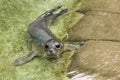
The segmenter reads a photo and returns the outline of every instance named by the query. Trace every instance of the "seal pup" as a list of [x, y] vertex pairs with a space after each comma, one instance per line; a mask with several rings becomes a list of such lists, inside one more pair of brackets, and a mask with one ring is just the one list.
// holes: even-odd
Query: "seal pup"
[[28, 29], [28, 33], [32, 39], [37, 45], [37, 49], [30, 52], [31, 53], [26, 56], [16, 59], [14, 63], [13, 64], [13, 65], [18, 66], [22, 65], [30, 61], [36, 57], [37, 56], [42, 56], [37, 54], [38, 53], [40, 49], [45, 49], [43, 50], [47, 53], [44, 55], [46, 55], [51, 58], [56, 58], [60, 56], [60, 55], [64, 50], [64, 46], [62, 42], [53, 34], [49, 28], [49, 26], [50, 26], [52, 22], [54, 22], [57, 17], [67, 12], [68, 10], [69, 9], [64, 9], [62, 10], [58, 13], [53, 13], [56, 11], [62, 7], [63, 6], [59, 6], [55, 7], [52, 9], [48, 11], [47, 11], [40, 16], [34, 21], [30, 24]]

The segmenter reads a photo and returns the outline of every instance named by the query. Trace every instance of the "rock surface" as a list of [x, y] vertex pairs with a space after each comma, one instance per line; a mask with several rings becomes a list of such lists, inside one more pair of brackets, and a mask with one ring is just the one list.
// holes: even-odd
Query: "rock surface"
[[105, 12], [94, 11], [90, 11], [88, 12], [87, 12], [83, 18], [79, 21], [69, 33], [69, 39], [67, 40], [72, 40], [76, 41], [83, 40], [94, 40], [92, 39], [96, 40], [94, 39], [99, 40], [107, 40], [120, 41], [120, 34], [119, 36], [120, 32], [120, 15], [118, 14], [109, 13]]
[[85, 72], [89, 71], [91, 73], [98, 73], [103, 76], [105, 76], [109, 78], [112, 78], [110, 77], [117, 79], [115, 78], [120, 79], [120, 74], [119, 76], [120, 72], [120, 44], [119, 42], [103, 41], [87, 41], [86, 43], [81, 49], [77, 50], [73, 58], [73, 62], [71, 64], [71, 68], [70, 66], [69, 70], [73, 71], [77, 69], [81, 72]]
[[[69, 67], [68, 68], [68, 72], [73, 71], [79, 71], [80, 74], [86, 74], [86, 75], [82, 77], [91, 76], [92, 78], [91, 80], [120, 80], [120, 34], [120, 0], [84, 0], [78, 12], [84, 13], [84, 15], [79, 21], [76, 25], [74, 25], [73, 29], [68, 32], [68, 41], [78, 42], [81, 41], [85, 41], [86, 43], [81, 48], [76, 51], [71, 63]], [[78, 73], [77, 78], [74, 76], [76, 79], [73, 80], [79, 80], [80, 77]], [[93, 74], [97, 75], [93, 77], [90, 75], [95, 75]], [[86, 78], [86, 80], [90, 80], [89, 79]]]
[[120, 0], [84, 0], [79, 10], [80, 12], [84, 13], [90, 10], [94, 10], [103, 11], [109, 11], [107, 12], [111, 11], [109, 12], [115, 12], [120, 13]]

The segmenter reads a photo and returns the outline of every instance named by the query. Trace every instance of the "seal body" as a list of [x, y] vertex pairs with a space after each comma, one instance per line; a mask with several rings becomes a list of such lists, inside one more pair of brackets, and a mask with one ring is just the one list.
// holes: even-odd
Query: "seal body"
[[38, 44], [43, 47], [44, 47], [45, 50], [47, 55], [53, 57], [58, 57], [63, 50], [63, 45], [61, 41], [50, 31], [49, 27], [52, 22], [59, 16], [67, 12], [67, 9], [64, 9], [62, 10], [58, 13], [54, 14], [53, 12], [61, 8], [63, 6], [58, 6], [44, 13], [33, 22], [32, 22], [29, 26], [28, 32], [33, 39], [38, 41]]
[[50, 31], [49, 26], [46, 20], [44, 19], [39, 19], [41, 20], [36, 20], [32, 23], [31, 23], [29, 27], [28, 32], [30, 35], [32, 39], [39, 41], [39, 44], [42, 46], [44, 46], [48, 41], [52, 39], [57, 40], [57, 39], [54, 34]]
[[58, 57], [61, 51], [63, 51], [63, 45], [61, 41], [50, 31], [49, 26], [49, 25], [45, 19], [40, 19], [42, 20], [37, 20], [31, 24], [30, 25], [29, 30], [28, 28], [28, 33], [29, 33], [32, 39], [36, 41], [38, 45], [44, 49], [47, 55], [47, 56], [54, 57]]
[[[54, 8], [48, 11], [47, 11], [40, 16], [34, 21], [29, 25], [28, 32], [31, 38], [35, 41], [36, 41], [36, 44], [44, 49], [46, 53], [46, 55], [52, 58], [55, 57], [53, 58], [59, 57], [63, 50], [63, 46], [64, 47], [61, 41], [50, 31], [49, 27], [54, 20], [59, 16], [67, 12], [67, 9], [64, 9], [62, 10], [58, 13], [54, 14], [53, 12], [54, 12], [62, 7], [63, 6], [58, 6]], [[37, 56], [39, 55], [35, 54], [39, 51], [31, 51], [31, 53], [24, 57], [16, 59], [16, 61], [14, 63], [15, 67], [16, 66], [22, 65], [30, 61]]]

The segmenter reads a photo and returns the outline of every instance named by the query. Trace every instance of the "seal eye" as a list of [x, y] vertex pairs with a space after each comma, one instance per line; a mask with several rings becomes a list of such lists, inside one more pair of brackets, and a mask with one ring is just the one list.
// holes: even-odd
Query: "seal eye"
[[45, 45], [45, 48], [48, 49], [50, 47], [47, 45]]
[[60, 45], [58, 44], [55, 45], [56, 48], [60, 48]]

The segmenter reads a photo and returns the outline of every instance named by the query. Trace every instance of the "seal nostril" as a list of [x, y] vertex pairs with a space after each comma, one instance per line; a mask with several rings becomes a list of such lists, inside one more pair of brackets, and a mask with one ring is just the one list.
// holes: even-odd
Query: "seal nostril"
[[55, 50], [54, 49], [50, 49], [49, 51], [50, 55], [49, 53], [50, 56], [55, 56], [56, 54]]
[[53, 53], [53, 50], [50, 50], [50, 53]]
[[45, 48], [48, 49], [50, 47], [47, 45], [45, 45]]

